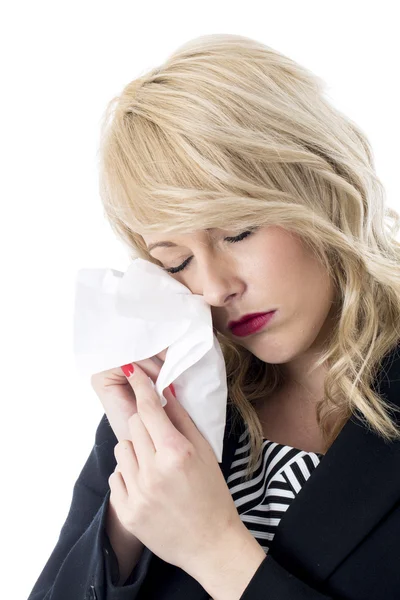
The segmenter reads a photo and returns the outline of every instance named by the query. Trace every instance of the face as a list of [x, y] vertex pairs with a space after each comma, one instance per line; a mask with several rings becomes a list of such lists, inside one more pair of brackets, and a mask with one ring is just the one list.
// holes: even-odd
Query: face
[[[302, 242], [300, 237], [277, 226], [265, 226], [235, 237], [229, 230], [217, 229], [176, 236], [157, 234], [143, 236], [148, 247], [155, 242], [167, 240], [177, 245], [172, 247], [157, 247], [149, 253], [161, 263], [163, 268], [170, 270], [183, 265], [183, 270], [169, 274], [190, 289], [192, 293], [202, 295], [211, 308], [214, 328], [249, 350], [264, 362], [277, 364], [289, 362], [295, 356], [321, 343], [328, 332], [334, 299], [334, 287], [326, 271]], [[271, 321], [262, 329], [245, 337], [236, 337], [228, 327], [228, 321], [237, 320], [249, 313], [267, 312], [275, 309], [277, 311]]]

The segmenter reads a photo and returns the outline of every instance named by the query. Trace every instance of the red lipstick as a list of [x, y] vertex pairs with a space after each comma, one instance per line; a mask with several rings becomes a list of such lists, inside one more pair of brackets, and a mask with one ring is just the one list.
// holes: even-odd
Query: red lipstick
[[273, 317], [276, 312], [276, 310], [265, 313], [255, 313], [246, 315], [238, 321], [232, 321], [228, 323], [228, 326], [231, 330], [234, 335], [240, 337], [249, 335], [258, 331], [262, 329]]

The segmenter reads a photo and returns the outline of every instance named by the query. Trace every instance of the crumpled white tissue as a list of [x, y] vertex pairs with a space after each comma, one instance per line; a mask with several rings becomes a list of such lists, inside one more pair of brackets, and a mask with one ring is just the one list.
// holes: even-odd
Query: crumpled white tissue
[[222, 462], [223, 439], [226, 422], [227, 394], [227, 382], [225, 362], [220, 345], [214, 333], [210, 307], [201, 295], [193, 294], [187, 287], [171, 277], [160, 266], [146, 260], [136, 257], [124, 273], [110, 268], [81, 269], [77, 271], [74, 312], [74, 336], [73, 345], [76, 366], [81, 376], [88, 377], [99, 372], [151, 357], [167, 348], [166, 356], [155, 385], [162, 407], [168, 402], [161, 392], [173, 382], [178, 400], [189, 414], [199, 430], [213, 448], [218, 462]]

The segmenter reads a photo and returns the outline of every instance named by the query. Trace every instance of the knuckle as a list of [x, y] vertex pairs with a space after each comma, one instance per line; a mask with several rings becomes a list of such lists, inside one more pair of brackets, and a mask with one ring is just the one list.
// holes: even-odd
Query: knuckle
[[165, 436], [163, 441], [164, 445], [167, 449], [171, 451], [171, 454], [176, 454], [179, 456], [185, 456], [189, 457], [194, 452], [194, 448], [193, 444], [178, 432], [173, 432], [172, 434]]
[[114, 454], [116, 458], [122, 454], [127, 448], [130, 442], [131, 444], [130, 440], [124, 439], [117, 442], [117, 443], [114, 447]]
[[193, 458], [194, 448], [187, 444], [177, 442], [172, 450], [168, 455], [166, 459], [167, 463], [167, 468], [170, 468], [171, 470], [180, 469], [186, 466], [187, 463]]

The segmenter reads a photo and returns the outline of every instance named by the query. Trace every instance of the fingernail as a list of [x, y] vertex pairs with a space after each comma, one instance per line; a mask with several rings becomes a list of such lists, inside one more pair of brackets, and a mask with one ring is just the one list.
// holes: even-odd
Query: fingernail
[[169, 387], [174, 397], [176, 398], [176, 394], [173, 384], [171, 383]]
[[134, 370], [134, 368], [132, 364], [126, 364], [128, 365], [121, 366], [121, 368], [123, 372], [128, 378], [133, 374]]

